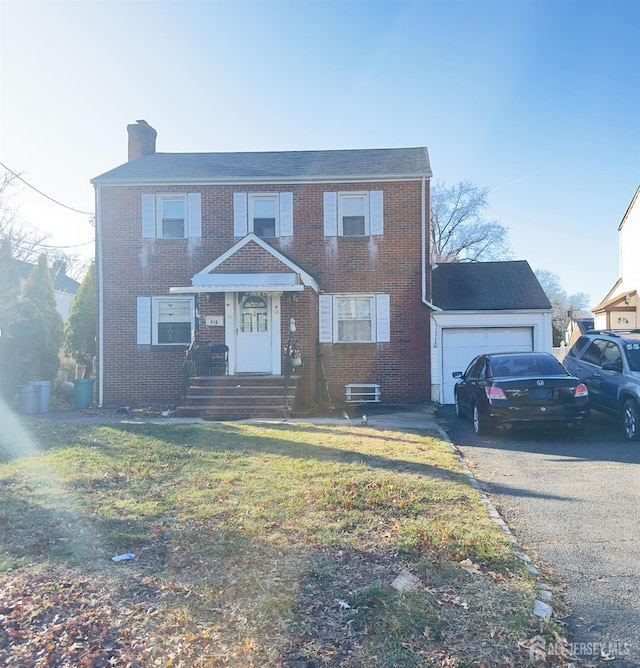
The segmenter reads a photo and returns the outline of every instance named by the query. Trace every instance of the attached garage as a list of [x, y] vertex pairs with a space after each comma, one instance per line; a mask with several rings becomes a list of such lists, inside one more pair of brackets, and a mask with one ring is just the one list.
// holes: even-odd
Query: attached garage
[[432, 305], [438, 309], [432, 312], [431, 353], [432, 401], [447, 404], [453, 403], [454, 371], [464, 371], [476, 355], [487, 352], [520, 352], [539, 351], [552, 352], [551, 304], [526, 261], [480, 263], [449, 263], [440, 265], [432, 271]]
[[454, 402], [453, 389], [455, 382], [451, 374], [456, 371], [464, 371], [472, 359], [480, 353], [493, 352], [528, 352], [533, 350], [533, 327], [460, 327], [441, 329], [442, 373], [441, 403], [449, 404]]

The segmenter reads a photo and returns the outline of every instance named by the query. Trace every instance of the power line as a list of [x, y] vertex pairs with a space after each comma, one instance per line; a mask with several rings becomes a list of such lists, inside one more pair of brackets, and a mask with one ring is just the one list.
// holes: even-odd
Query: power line
[[35, 245], [41, 248], [66, 249], [77, 248], [89, 245], [95, 244], [95, 240], [90, 240], [90, 241], [78, 244], [60, 246], [62, 245], [40, 244]]
[[64, 204], [53, 198], [47, 195], [29, 183], [18, 174], [6, 166], [4, 163], [0, 162], [0, 166], [1, 166], [15, 177], [17, 178], [30, 188], [42, 196], [48, 199], [58, 205], [62, 207], [81, 214], [92, 216], [94, 212], [88, 212], [80, 210]]

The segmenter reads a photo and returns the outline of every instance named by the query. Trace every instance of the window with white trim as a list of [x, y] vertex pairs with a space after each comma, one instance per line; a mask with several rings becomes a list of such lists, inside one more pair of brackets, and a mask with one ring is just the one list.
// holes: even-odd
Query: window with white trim
[[171, 239], [184, 238], [186, 225], [186, 196], [159, 196], [157, 206], [157, 236], [160, 238]]
[[190, 345], [195, 324], [195, 316], [194, 299], [190, 297], [152, 297], [152, 345]]
[[390, 300], [388, 294], [352, 294], [330, 295], [320, 295], [320, 342], [349, 343], [377, 343], [390, 341]]
[[372, 336], [373, 329], [374, 306], [373, 297], [359, 296], [355, 297], [336, 297], [335, 309], [337, 329], [337, 342], [370, 342], [374, 340]]
[[142, 238], [179, 239], [202, 236], [201, 205], [201, 193], [177, 193], [175, 194], [142, 194]]
[[350, 191], [348, 192], [325, 192], [323, 196], [324, 216], [324, 236], [363, 237], [384, 234], [384, 218], [383, 191]]
[[249, 230], [261, 238], [275, 238], [280, 236], [279, 229], [279, 198], [277, 194], [248, 194], [249, 216]]
[[368, 193], [340, 193], [338, 197], [338, 234], [341, 236], [365, 236], [369, 234], [369, 210]]
[[234, 219], [234, 237], [243, 237], [248, 233], [253, 233], [262, 238], [268, 239], [293, 236], [293, 192], [269, 193], [257, 193], [235, 192], [233, 196]]

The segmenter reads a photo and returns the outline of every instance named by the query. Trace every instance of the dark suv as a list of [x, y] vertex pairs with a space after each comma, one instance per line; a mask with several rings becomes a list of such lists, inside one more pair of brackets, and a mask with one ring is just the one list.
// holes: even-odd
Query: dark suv
[[591, 330], [581, 336], [571, 348], [562, 362], [570, 373], [579, 378], [588, 387], [590, 406], [601, 411], [621, 416], [625, 437], [630, 440], [640, 440], [640, 330], [621, 332]]

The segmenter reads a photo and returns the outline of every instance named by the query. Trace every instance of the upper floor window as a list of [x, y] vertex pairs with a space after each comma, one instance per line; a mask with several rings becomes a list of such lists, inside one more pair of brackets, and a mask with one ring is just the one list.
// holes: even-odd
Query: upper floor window
[[254, 193], [236, 192], [233, 196], [234, 237], [244, 237], [247, 233], [251, 232], [264, 239], [293, 236], [293, 192], [269, 193]]
[[324, 209], [324, 236], [338, 236], [361, 237], [373, 235], [382, 235], [384, 231], [383, 211], [383, 191], [352, 191], [348, 192], [325, 192], [323, 201]]
[[256, 195], [250, 194], [248, 202], [249, 206], [249, 231], [253, 232], [258, 236], [262, 238], [274, 238], [279, 236], [279, 206], [278, 195]]
[[338, 233], [342, 236], [364, 236], [369, 234], [369, 206], [367, 193], [341, 193], [338, 198]]
[[168, 239], [185, 238], [186, 204], [186, 196], [178, 196], [176, 197], [160, 197], [157, 208], [158, 212], [158, 218], [157, 222], [158, 232], [157, 237]]
[[201, 225], [201, 193], [178, 194], [143, 194], [141, 202], [142, 216], [142, 237], [147, 238], [170, 239], [179, 239], [202, 236]]

